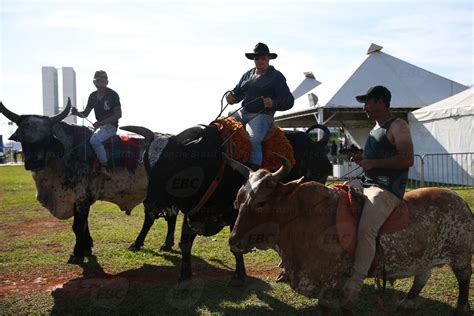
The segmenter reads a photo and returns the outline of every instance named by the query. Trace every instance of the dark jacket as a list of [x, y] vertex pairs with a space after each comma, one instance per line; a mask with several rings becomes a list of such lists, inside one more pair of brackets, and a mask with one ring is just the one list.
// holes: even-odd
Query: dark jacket
[[[239, 82], [233, 90], [237, 103], [243, 100], [242, 105], [248, 112], [255, 113], [265, 110], [263, 113], [273, 114], [276, 111], [284, 111], [292, 108], [294, 102], [294, 98], [289, 89], [286, 83], [286, 79], [280, 71], [276, 70], [273, 66], [269, 66], [268, 70], [253, 81], [252, 78], [257, 68], [253, 68], [245, 73], [242, 77]], [[273, 107], [270, 109], [264, 109], [263, 101], [262, 97], [270, 97], [273, 102]]]

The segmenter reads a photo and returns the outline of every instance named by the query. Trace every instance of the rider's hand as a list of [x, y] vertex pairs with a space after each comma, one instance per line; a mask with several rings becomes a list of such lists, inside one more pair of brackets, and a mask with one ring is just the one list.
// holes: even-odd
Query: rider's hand
[[79, 112], [76, 107], [72, 107], [71, 110], [71, 114], [73, 115], [77, 115], [75, 116], [79, 115]]
[[355, 163], [359, 164], [359, 163], [363, 158], [362, 159], [362, 155], [359, 154], [355, 154], [351, 156], [350, 159], [350, 160], [355, 162]]
[[359, 161], [358, 164], [361, 168], [362, 166], [363, 171], [369, 171], [375, 168], [373, 160], [362, 159], [364, 160]]
[[265, 108], [272, 108], [273, 106], [273, 102], [271, 98], [267, 97], [265, 98], [263, 98], [263, 103]]
[[231, 90], [228, 94], [227, 92], [226, 99], [227, 103], [231, 105], [235, 103], [236, 99], [232, 91]]
[[94, 123], [93, 122], [93, 127], [96, 129], [100, 127], [101, 125], [99, 121], [98, 121]]

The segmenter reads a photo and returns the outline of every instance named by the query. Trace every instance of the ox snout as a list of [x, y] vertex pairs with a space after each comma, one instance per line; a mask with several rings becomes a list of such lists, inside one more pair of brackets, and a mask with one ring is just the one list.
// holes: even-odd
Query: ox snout
[[243, 240], [246, 238], [241, 238], [239, 235], [234, 232], [232, 232], [230, 237], [229, 240], [229, 244], [232, 251], [236, 253], [242, 254], [250, 252], [251, 248], [251, 247], [248, 246], [248, 240]]
[[262, 250], [266, 250], [270, 248], [275, 245], [276, 235], [272, 233], [253, 232], [249, 232], [241, 236], [236, 234], [232, 234], [229, 240], [229, 244], [231, 249], [235, 252], [244, 254], [250, 252], [254, 248]]

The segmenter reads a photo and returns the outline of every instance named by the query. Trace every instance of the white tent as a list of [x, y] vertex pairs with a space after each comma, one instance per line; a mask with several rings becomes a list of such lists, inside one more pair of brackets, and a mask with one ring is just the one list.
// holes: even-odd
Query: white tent
[[[428, 181], [463, 184], [473, 185], [474, 165], [473, 159], [474, 155], [474, 86], [455, 95], [430, 105], [409, 113], [408, 118], [413, 140], [415, 154], [424, 157], [424, 179]], [[421, 178], [421, 166], [412, 171], [411, 178], [417, 179]], [[450, 173], [439, 169], [451, 169]]]
[[316, 123], [316, 115], [318, 122], [335, 127], [343, 127], [351, 143], [363, 148], [368, 133], [374, 124], [372, 120], [367, 119], [361, 104], [354, 99], [356, 95], [364, 94], [370, 86], [383, 85], [390, 89], [392, 94], [391, 111], [396, 115], [406, 118], [406, 113], [441, 100], [467, 89], [468, 87], [397, 58], [383, 52], [381, 46], [371, 44], [367, 52], [367, 57], [342, 85], [329, 85], [340, 87], [334, 94], [332, 90], [329, 98], [323, 98], [324, 93], [318, 91], [326, 89], [324, 82], [313, 91], [319, 96], [320, 103], [315, 107], [302, 111], [285, 113], [277, 116], [275, 120], [280, 127], [308, 127]]

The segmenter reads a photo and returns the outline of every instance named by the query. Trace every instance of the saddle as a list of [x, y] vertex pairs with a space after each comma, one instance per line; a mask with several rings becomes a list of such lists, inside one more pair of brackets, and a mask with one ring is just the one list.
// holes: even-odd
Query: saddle
[[108, 162], [108, 166], [111, 168], [121, 167], [125, 167], [130, 173], [134, 173], [142, 159], [141, 154], [143, 150], [143, 143], [140, 138], [131, 137], [126, 135], [116, 135], [106, 140], [103, 144], [107, 154]]
[[[343, 248], [345, 250], [352, 256], [354, 256], [357, 240], [357, 235], [358, 225], [361, 215], [364, 202], [364, 196], [360, 193], [356, 192], [354, 188], [347, 185], [334, 185], [334, 188], [338, 190], [339, 196], [339, 200], [338, 207], [336, 211], [336, 229], [339, 242]], [[411, 222], [411, 217], [406, 202], [403, 200], [392, 212], [378, 232], [379, 236], [399, 231], [408, 226]]]
[[[228, 141], [229, 146], [228, 150], [232, 158], [244, 164], [247, 163], [250, 156], [251, 146], [249, 136], [243, 127], [242, 123], [231, 117], [221, 117], [212, 123], [220, 133], [224, 141]], [[281, 167], [281, 161], [272, 153], [277, 153], [287, 158], [293, 167], [296, 163], [292, 146], [284, 134], [283, 130], [272, 124], [265, 137], [263, 143], [263, 161], [261, 167], [273, 172], [277, 170]]]
[[[134, 173], [140, 162], [141, 162], [143, 149], [143, 142], [141, 138], [136, 138], [125, 135], [116, 135], [103, 142], [105, 148], [108, 160], [108, 167], [112, 169], [116, 167], [125, 167], [130, 173]], [[77, 160], [84, 160], [91, 164], [91, 166], [98, 163], [94, 152], [89, 142], [92, 132], [90, 129], [77, 126], [73, 126], [73, 154]]]

